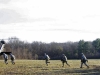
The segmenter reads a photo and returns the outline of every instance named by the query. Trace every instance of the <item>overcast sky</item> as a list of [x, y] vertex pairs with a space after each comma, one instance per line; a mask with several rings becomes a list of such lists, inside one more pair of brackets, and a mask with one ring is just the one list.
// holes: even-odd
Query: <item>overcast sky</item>
[[37, 41], [48, 42], [46, 43], [53, 42], [65, 42], [70, 41], [75, 42], [80, 40], [91, 41], [96, 40], [94, 39], [100, 38], [100, 1], [98, 0], [0, 0], [0, 39], [3, 39], [11, 37], [16, 37], [20, 39], [21, 40], [30, 42]]

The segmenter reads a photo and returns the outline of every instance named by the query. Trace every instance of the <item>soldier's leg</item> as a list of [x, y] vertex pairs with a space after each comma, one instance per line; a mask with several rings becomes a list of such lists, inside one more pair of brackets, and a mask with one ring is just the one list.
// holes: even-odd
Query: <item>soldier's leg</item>
[[62, 61], [63, 66], [61, 67], [64, 67], [64, 61]]
[[90, 67], [85, 63], [87, 62], [83, 63], [87, 66], [88, 69]]
[[47, 63], [50, 63], [49, 60], [50, 59], [47, 59]]
[[47, 61], [47, 67], [49, 62], [50, 63], [48, 59]]
[[47, 66], [48, 66], [48, 64], [47, 60], [45, 61]]
[[81, 67], [79, 68], [82, 68], [83, 62], [81, 62]]
[[50, 63], [50, 61], [47, 62]]
[[70, 66], [67, 61], [66, 60], [66, 64], [69, 66]]
[[5, 63], [8, 64], [7, 59], [5, 59]]
[[13, 61], [13, 66], [15, 63], [13, 59]]
[[14, 66], [15, 63], [14, 60], [11, 60], [11, 62]]
[[46, 59], [46, 63], [48, 67], [48, 63], [50, 63], [48, 59]]

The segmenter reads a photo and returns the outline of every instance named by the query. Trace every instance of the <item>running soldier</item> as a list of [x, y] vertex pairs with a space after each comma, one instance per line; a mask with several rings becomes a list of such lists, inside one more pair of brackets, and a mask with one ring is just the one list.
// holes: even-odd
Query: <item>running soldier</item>
[[63, 55], [62, 53], [61, 59], [63, 66], [61, 67], [64, 67], [64, 63], [65, 63], [69, 66], [70, 66], [67, 62], [67, 58], [64, 53]]
[[81, 54], [81, 67], [79, 68], [82, 68], [83, 62], [87, 67], [88, 69], [89, 67], [86, 62], [88, 62], [87, 58], [86, 57], [82, 52]]
[[10, 52], [11, 62], [13, 65], [15, 64], [14, 59], [15, 61], [15, 56], [11, 53]]
[[8, 64], [7, 59], [8, 61], [8, 55], [4, 53], [3, 52], [4, 61], [6, 64], [7, 65]]
[[48, 67], [48, 63], [51, 63], [49, 61], [50, 59], [50, 58], [45, 52], [45, 58], [44, 56], [46, 64]]

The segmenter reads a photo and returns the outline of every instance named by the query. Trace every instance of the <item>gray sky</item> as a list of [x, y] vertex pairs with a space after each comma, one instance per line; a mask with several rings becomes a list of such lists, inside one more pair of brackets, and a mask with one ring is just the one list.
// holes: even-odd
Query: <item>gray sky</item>
[[96, 39], [96, 38], [100, 38], [100, 27], [99, 29], [100, 21], [100, 1], [98, 0], [0, 0], [0, 39], [3, 39], [11, 37], [16, 37], [20, 39], [21, 40], [30, 42], [34, 41], [51, 42], [64, 42], [71, 41], [73, 42], [78, 41], [84, 39], [82, 40], [88, 41], [92, 41]]

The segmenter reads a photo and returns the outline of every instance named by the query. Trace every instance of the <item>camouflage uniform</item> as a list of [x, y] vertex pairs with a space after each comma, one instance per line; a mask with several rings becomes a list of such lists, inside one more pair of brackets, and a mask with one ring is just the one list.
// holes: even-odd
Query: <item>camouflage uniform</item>
[[88, 62], [88, 61], [85, 55], [82, 53], [81, 56], [81, 67], [79, 68], [82, 68], [83, 62], [89, 69], [89, 67], [86, 62]]
[[67, 57], [63, 54], [62, 53], [61, 59], [63, 66], [61, 67], [64, 67], [64, 63], [65, 63], [69, 66], [70, 66], [67, 62]]
[[7, 65], [8, 64], [7, 59], [8, 61], [8, 55], [4, 53], [3, 52], [4, 61]]
[[49, 65], [47, 64], [51, 62], [49, 62], [50, 58], [45, 52], [45, 61], [47, 66]]
[[11, 61], [12, 64], [15, 64], [14, 59], [15, 61], [15, 56], [14, 55], [10, 53]]

